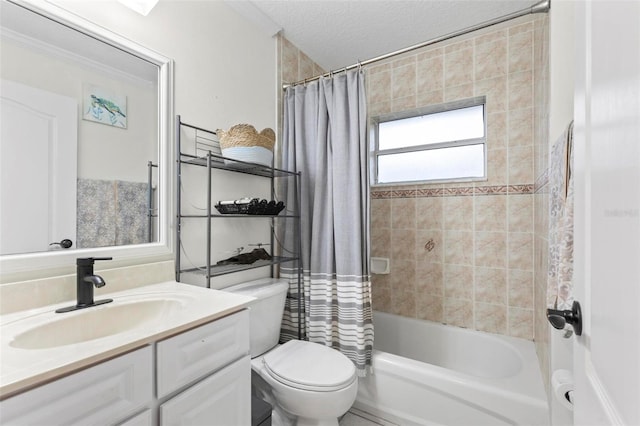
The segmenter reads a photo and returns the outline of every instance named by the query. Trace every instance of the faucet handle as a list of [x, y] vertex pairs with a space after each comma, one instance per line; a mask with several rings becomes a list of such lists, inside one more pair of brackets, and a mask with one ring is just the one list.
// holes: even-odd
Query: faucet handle
[[76, 261], [77, 266], [84, 266], [93, 265], [94, 261], [101, 260], [111, 260], [114, 258], [110, 257], [89, 257], [87, 258], [77, 258]]

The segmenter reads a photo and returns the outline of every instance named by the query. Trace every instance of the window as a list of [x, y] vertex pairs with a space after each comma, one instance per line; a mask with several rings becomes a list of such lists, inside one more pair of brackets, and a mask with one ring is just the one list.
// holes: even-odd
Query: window
[[373, 182], [377, 184], [451, 180], [478, 180], [486, 177], [486, 130], [485, 98], [481, 97], [463, 101], [449, 103], [415, 111], [410, 114], [382, 116], [374, 120]]

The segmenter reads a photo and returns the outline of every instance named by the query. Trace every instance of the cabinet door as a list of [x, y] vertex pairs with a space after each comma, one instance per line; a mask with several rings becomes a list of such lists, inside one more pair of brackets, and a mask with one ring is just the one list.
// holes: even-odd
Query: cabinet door
[[151, 347], [148, 346], [47, 384], [0, 402], [0, 417], [3, 425], [97, 425], [104, 425], [118, 423], [140, 410], [151, 401], [152, 395], [153, 361]]
[[249, 353], [249, 312], [245, 310], [157, 343], [157, 396], [161, 398], [177, 390], [206, 376], [245, 355]]
[[152, 413], [151, 409], [147, 409], [147, 410], [120, 424], [119, 426], [152, 426]]
[[160, 426], [178, 425], [243, 426], [251, 424], [251, 374], [250, 357], [246, 356], [237, 361], [188, 389], [160, 406]]

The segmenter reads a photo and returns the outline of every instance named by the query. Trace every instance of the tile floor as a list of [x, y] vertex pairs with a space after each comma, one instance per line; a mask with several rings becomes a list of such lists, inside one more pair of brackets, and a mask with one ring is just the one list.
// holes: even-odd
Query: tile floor
[[353, 408], [348, 412], [341, 418], [339, 422], [339, 426], [399, 426], [394, 423], [378, 418], [368, 413]]

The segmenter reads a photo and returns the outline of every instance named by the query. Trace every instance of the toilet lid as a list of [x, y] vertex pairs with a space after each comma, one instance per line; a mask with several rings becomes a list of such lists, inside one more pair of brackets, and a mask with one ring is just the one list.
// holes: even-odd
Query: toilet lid
[[355, 380], [356, 372], [354, 364], [346, 356], [335, 350], [320, 344], [296, 340], [292, 340], [273, 350], [264, 356], [263, 361], [268, 372], [273, 378], [289, 386], [304, 390], [323, 391], [332, 391], [344, 388]]

